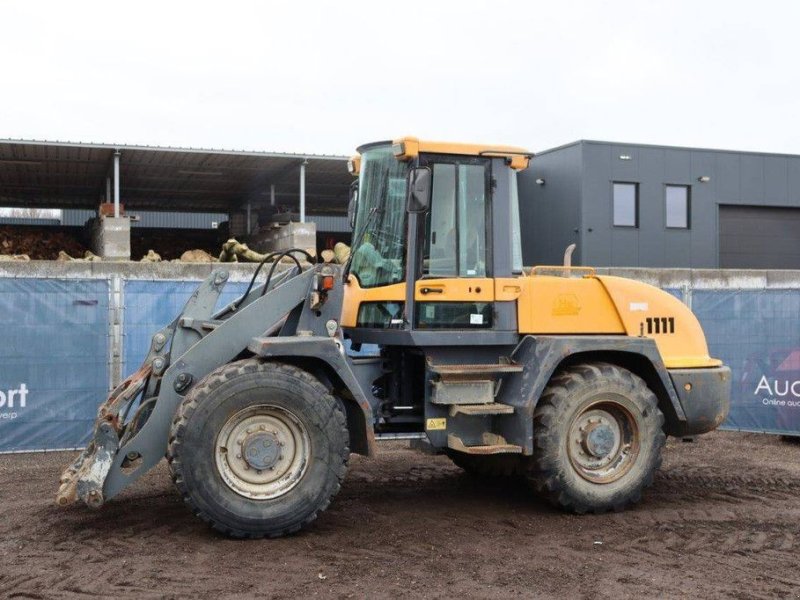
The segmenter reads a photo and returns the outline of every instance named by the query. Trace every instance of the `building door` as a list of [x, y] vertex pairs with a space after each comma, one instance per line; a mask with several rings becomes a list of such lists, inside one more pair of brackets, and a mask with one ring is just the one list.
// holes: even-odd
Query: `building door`
[[800, 208], [786, 208], [747, 206], [719, 205], [719, 268], [800, 269]]

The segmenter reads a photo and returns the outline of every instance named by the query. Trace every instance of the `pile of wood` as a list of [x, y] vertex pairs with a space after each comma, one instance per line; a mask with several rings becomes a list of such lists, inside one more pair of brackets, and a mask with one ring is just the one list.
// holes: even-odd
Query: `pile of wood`
[[[224, 243], [218, 256], [212, 252], [213, 236], [205, 233], [160, 230], [153, 234], [143, 235], [138, 232], [132, 235], [132, 258], [141, 262], [159, 262], [163, 261], [208, 263], [213, 262], [261, 262], [267, 255], [253, 251], [246, 245], [232, 238]], [[36, 226], [0, 226], [0, 261], [29, 260], [96, 261], [101, 259], [95, 255], [79, 240], [79, 236], [54, 227]], [[351, 248], [340, 241], [332, 250], [323, 250], [320, 257], [322, 262], [342, 264], [347, 262]], [[285, 257], [281, 262], [292, 263], [292, 259]], [[309, 254], [316, 255], [315, 249], [308, 249]], [[191, 250], [182, 250], [192, 243]], [[306, 257], [298, 255], [301, 261], [306, 261]]]
[[46, 226], [15, 226], [0, 226], [0, 255], [21, 257], [16, 260], [25, 260], [24, 256], [31, 260], [57, 260], [61, 251], [71, 256], [84, 256], [88, 249], [74, 236], [67, 232]]
[[[223, 244], [221, 252], [219, 256], [219, 262], [262, 262], [270, 255], [256, 252], [251, 249], [245, 244], [239, 242], [235, 239], [230, 239]], [[342, 243], [337, 243], [334, 250], [323, 250], [321, 253], [322, 262], [344, 264], [347, 260], [350, 253], [350, 247]], [[307, 257], [297, 252], [296, 257], [302, 261], [307, 261]], [[281, 259], [281, 262], [290, 263], [295, 262], [288, 256]], [[316, 255], [315, 249], [310, 248], [306, 251], [312, 256]]]

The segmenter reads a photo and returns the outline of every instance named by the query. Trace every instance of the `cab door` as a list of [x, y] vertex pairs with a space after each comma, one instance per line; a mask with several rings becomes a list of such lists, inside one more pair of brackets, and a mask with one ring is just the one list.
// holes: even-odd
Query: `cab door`
[[492, 329], [493, 322], [494, 287], [491, 270], [491, 160], [475, 157], [437, 158], [421, 164], [432, 169], [432, 186], [430, 210], [426, 213], [419, 243], [419, 262], [414, 294], [414, 329]]

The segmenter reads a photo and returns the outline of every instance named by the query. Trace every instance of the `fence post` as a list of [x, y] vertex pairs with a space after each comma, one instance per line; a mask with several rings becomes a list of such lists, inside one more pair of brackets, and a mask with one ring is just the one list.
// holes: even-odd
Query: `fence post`
[[110, 317], [109, 321], [110, 327], [109, 361], [110, 390], [116, 387], [122, 382], [122, 349], [124, 313], [123, 280], [120, 275], [115, 274], [111, 276], [110, 285]]

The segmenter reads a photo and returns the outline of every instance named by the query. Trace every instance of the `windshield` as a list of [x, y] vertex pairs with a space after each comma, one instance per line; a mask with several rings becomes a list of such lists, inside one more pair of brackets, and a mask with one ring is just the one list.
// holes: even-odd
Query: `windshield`
[[399, 161], [393, 154], [390, 145], [366, 149], [362, 155], [359, 184], [357, 214], [353, 234], [354, 244], [351, 271], [358, 279], [361, 287], [374, 287], [403, 282], [405, 273], [405, 238], [406, 212], [405, 208], [407, 163]]

